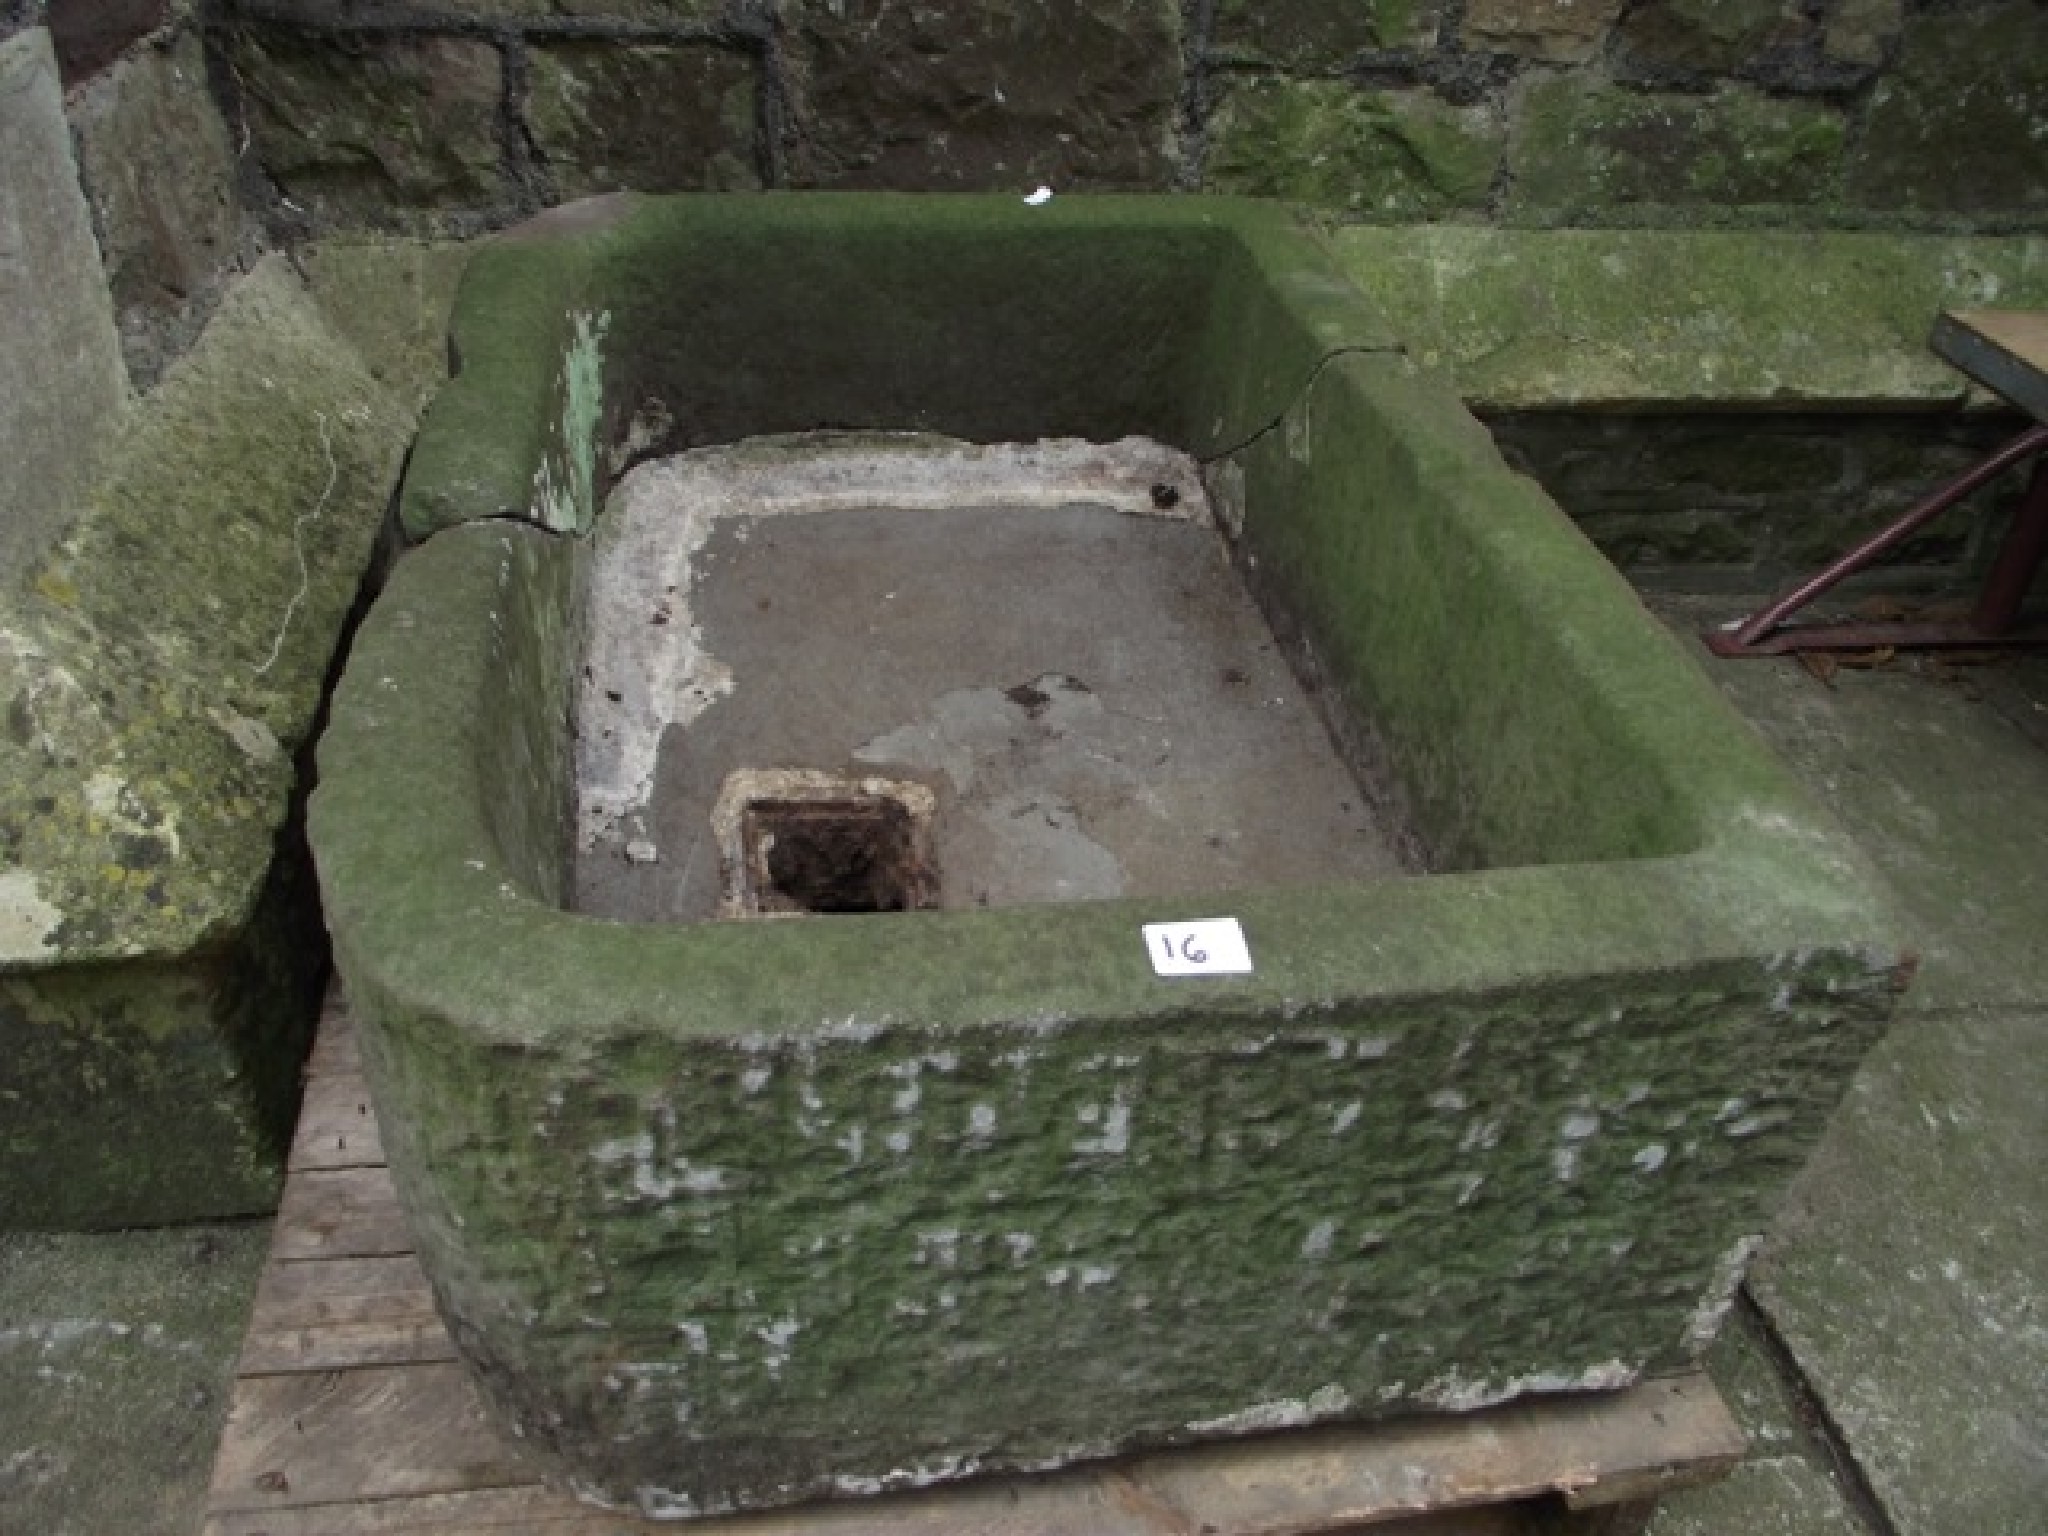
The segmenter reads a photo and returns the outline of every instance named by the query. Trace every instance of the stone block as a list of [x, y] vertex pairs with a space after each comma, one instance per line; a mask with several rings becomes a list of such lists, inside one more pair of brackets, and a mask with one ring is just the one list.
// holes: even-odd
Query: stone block
[[1725, 209], [1745, 205], [1812, 205], [1828, 200], [1842, 159], [1846, 125], [1837, 110], [1817, 102], [1776, 98], [1746, 87], [1728, 86], [1709, 95], [1645, 94], [1560, 76], [1534, 83], [1521, 100], [1519, 129], [1511, 156], [1514, 181], [1508, 210], [1517, 221], [1555, 223], [1611, 215], [1636, 205]]
[[325, 960], [318, 910], [294, 825], [295, 755], [311, 735], [330, 659], [383, 522], [411, 420], [325, 325], [283, 258], [269, 258], [229, 294], [199, 342], [132, 415], [64, 538], [32, 573], [0, 590], [0, 866], [0, 1211], [9, 1225], [62, 1228], [143, 1225], [261, 1212], [274, 1205]]
[[1418, 359], [1451, 372], [1464, 399], [1483, 410], [1830, 409], [1956, 408], [1970, 399], [1964, 378], [1930, 352], [1925, 341], [1943, 306], [2048, 303], [2048, 239], [1926, 236], [1821, 231], [1525, 230], [1443, 225], [1422, 229], [1350, 228], [1334, 236], [1348, 272], [1389, 316]]
[[1058, 190], [1165, 190], [1174, 183], [1182, 67], [1180, 9], [1175, 0], [1001, 0], [983, 5], [889, 4], [882, 0], [801, 0], [782, 9], [792, 123], [791, 176], [796, 185], [924, 189], [1022, 190], [1046, 183]]
[[145, 48], [116, 64], [74, 94], [70, 111], [87, 191], [94, 211], [130, 371], [138, 386], [147, 387], [197, 333], [235, 260], [240, 227], [234, 160], [227, 130], [208, 90], [202, 44], [189, 31], [162, 48]]
[[1848, 190], [1851, 201], [1864, 206], [1972, 214], [2005, 213], [2041, 215], [2048, 203], [2048, 34], [2048, 6], [2020, 1], [1914, 15], [1905, 25], [1897, 66], [1875, 85], [1861, 134], [1849, 159]]
[[0, 457], [0, 582], [10, 579], [35, 561], [60, 532], [72, 497], [83, 487], [96, 447], [115, 423], [128, 397], [128, 382], [86, 202], [81, 193], [49, 34], [34, 28], [0, 42], [0, 282]]
[[1367, 91], [1342, 82], [1269, 77], [1235, 81], [1213, 118], [1205, 182], [1208, 190], [1281, 198], [1387, 221], [1424, 218], [1485, 205], [1502, 155], [1502, 134], [1489, 109], [1450, 107], [1428, 91]]
[[322, 224], [421, 226], [450, 210], [494, 207], [506, 201], [499, 130], [503, 66], [496, 46], [467, 37], [315, 35], [277, 27], [245, 26], [231, 36], [231, 53], [243, 89], [256, 155], [282, 195]]
[[1212, 52], [1223, 58], [1261, 63], [1295, 71], [1334, 72], [1352, 65], [1361, 54], [1427, 47], [1436, 41], [1447, 5], [1444, 0], [1346, 0], [1338, 5], [1320, 0], [1218, 0], [1213, 21]]
[[1828, 56], [1846, 63], [1873, 69], [1883, 63], [1902, 30], [1904, 0], [1839, 0], [1823, 27], [1823, 47]]
[[114, 62], [126, 49], [172, 19], [173, 0], [49, 0], [47, 22], [63, 79], [68, 86], [88, 78]]
[[1600, 49], [1622, 8], [1625, 0], [1468, 0], [1461, 34], [1466, 47], [1478, 51], [1492, 51], [1556, 62], [1572, 62], [1587, 59]]
[[1735, 70], [1771, 44], [1791, 41], [1798, 34], [1802, 20], [1794, 0], [1652, 0], [1631, 10], [1618, 35], [1626, 58], [1632, 64], [1651, 73], [1721, 73]]
[[561, 197], [572, 198], [624, 189], [648, 192], [744, 190], [760, 185], [756, 145], [760, 118], [758, 68], [750, 55], [712, 43], [632, 46], [606, 41], [542, 44], [530, 50], [527, 122], [534, 146]]

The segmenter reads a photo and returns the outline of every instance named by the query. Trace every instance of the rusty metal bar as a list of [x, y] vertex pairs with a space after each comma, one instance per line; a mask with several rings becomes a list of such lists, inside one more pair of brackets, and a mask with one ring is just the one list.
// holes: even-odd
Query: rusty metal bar
[[1989, 578], [1975, 616], [1969, 623], [1956, 625], [1876, 623], [1781, 629], [1785, 621], [1853, 575], [1865, 569], [1932, 520], [2013, 466], [2048, 452], [2048, 425], [2035, 425], [1953, 481], [1939, 488], [1891, 523], [1734, 628], [1709, 630], [1704, 638], [1712, 652], [1727, 657], [1776, 654], [1795, 649], [1839, 649], [1886, 645], [1981, 645], [2012, 641], [2011, 626], [2034, 574], [2048, 550], [2048, 466], [2039, 467]]

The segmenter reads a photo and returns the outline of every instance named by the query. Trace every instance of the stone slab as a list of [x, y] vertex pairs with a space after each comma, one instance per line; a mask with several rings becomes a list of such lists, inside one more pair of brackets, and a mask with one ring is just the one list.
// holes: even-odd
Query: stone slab
[[1582, 61], [1598, 50], [1623, 7], [1623, 0], [1470, 0], [1463, 13], [1462, 40], [1470, 48], [1501, 51], [1554, 62]]
[[296, 251], [296, 263], [328, 324], [360, 355], [372, 376], [413, 410], [420, 410], [449, 374], [451, 350], [447, 331], [456, 288], [473, 248], [463, 243], [371, 238], [314, 241]]
[[131, 374], [143, 389], [154, 383], [167, 363], [194, 340], [235, 267], [242, 219], [235, 189], [236, 168], [228, 131], [208, 88], [203, 46], [197, 31], [188, 31], [160, 45], [139, 49], [74, 93], [70, 108], [85, 182], [104, 249], [108, 277]]
[[252, 1223], [113, 1234], [0, 1234], [0, 1529], [43, 1536], [163, 1536], [195, 1530], [203, 1513], [213, 1448], [227, 1412], [235, 1359], [268, 1242], [268, 1224]]
[[[1965, 1009], [1936, 1018], [1908, 1015], [1870, 1057], [1813, 1162], [1798, 1181], [1751, 1278], [1751, 1290], [1797, 1357], [1899, 1536], [1940, 1536], [1963, 1529], [1984, 1536], [2025, 1536], [2040, 1529], [2041, 1497], [2048, 1481], [2048, 1199], [2048, 1012], [2037, 1007]], [[1979, 869], [1986, 886], [2002, 885], [1995, 872]], [[2042, 902], [2030, 901], [2036, 936]]]
[[[2048, 756], [2020, 729], [1976, 700], [1966, 677], [1906, 661], [1878, 670], [1841, 669], [1826, 685], [1789, 659], [1706, 662], [1710, 675], [1775, 748], [1815, 789], [1890, 880], [1922, 956], [1920, 971], [1903, 1005], [1908, 1011], [1949, 1013], [1971, 1006], [2027, 1007], [2048, 998], [2048, 951], [2040, 944], [2040, 915], [2048, 903]], [[1751, 612], [1756, 604], [1743, 598], [1657, 598], [1658, 609], [1695, 645], [1698, 627]], [[1996, 786], [1987, 793], [1958, 792], [1967, 785]]]
[[9, 580], [31, 565], [60, 533], [100, 446], [116, 424], [128, 398], [128, 382], [87, 206], [80, 191], [56, 64], [47, 32], [31, 28], [0, 42], [0, 226], [0, 374], [10, 382], [0, 393], [0, 463], [8, 466], [4, 490], [0, 492], [0, 580]]
[[1447, 225], [1421, 229], [1347, 228], [1332, 238], [1349, 275], [1387, 312], [1419, 361], [1449, 371], [1466, 401], [1481, 411], [1959, 406], [1972, 400], [1966, 378], [1927, 350], [1936, 314], [1949, 305], [2048, 303], [2048, 238], [1913, 236], [1846, 232], [1509, 230]]
[[283, 257], [269, 259], [231, 292], [197, 347], [174, 368], [113, 445], [73, 527], [33, 574], [0, 591], [0, 691], [17, 726], [0, 745], [0, 1101], [0, 1224], [96, 1227], [257, 1212], [273, 1205], [324, 956], [306, 868], [291, 859], [294, 755], [312, 730], [330, 658], [385, 516], [411, 420], [324, 323]]

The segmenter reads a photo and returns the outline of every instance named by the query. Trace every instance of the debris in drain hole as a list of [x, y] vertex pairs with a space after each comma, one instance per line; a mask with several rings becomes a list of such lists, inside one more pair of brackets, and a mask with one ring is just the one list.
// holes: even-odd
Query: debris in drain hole
[[1180, 492], [1170, 484], [1156, 483], [1150, 487], [1150, 498], [1155, 508], [1162, 510], [1170, 509], [1178, 505], [1180, 498]]
[[644, 838], [630, 840], [625, 846], [624, 855], [631, 864], [651, 864], [658, 861], [658, 849], [652, 841]]

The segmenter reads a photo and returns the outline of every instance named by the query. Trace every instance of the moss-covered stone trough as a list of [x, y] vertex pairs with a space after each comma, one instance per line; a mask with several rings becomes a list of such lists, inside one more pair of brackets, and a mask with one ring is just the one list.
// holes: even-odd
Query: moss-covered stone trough
[[[1892, 1005], [1904, 963], [1872, 875], [1599, 557], [1283, 212], [1233, 201], [790, 197], [583, 204], [500, 241], [470, 263], [453, 328], [460, 371], [428, 414], [402, 498], [415, 538], [360, 634], [323, 741], [310, 825], [328, 914], [398, 1183], [443, 1310], [495, 1408], [588, 1494], [663, 1516], [764, 1506], [1331, 1419], [1462, 1408], [1531, 1392], [1610, 1388], [1693, 1357], [1713, 1333], [1757, 1234]], [[1432, 854], [1426, 875], [1205, 897], [667, 926], [604, 922], [567, 910], [575, 677], [590, 529], [613, 473], [636, 455], [818, 427], [926, 430], [979, 440], [1150, 433], [1198, 456], [1249, 582], [1350, 754], [1385, 771]], [[1249, 975], [1162, 980], [1148, 963], [1142, 923], [1236, 916], [1256, 967]]]

